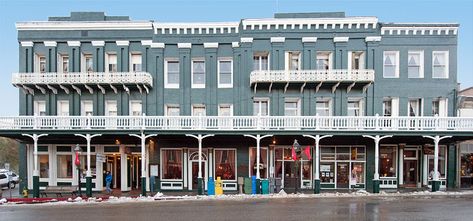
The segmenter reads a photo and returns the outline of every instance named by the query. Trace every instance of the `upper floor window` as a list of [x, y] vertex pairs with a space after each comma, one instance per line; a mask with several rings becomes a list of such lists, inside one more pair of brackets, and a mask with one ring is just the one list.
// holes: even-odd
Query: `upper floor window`
[[69, 101], [67, 100], [58, 100], [57, 103], [57, 115], [60, 116], [69, 116]]
[[141, 100], [131, 100], [130, 103], [130, 115], [133, 116], [141, 116], [142, 114], [142, 104]]
[[206, 116], [206, 110], [205, 105], [193, 105], [192, 108], [192, 116]]
[[108, 53], [107, 55], [106, 53], [106, 72], [116, 72], [118, 71], [117, 66], [118, 68], [117, 61], [117, 55], [112, 53]]
[[219, 59], [218, 64], [218, 88], [232, 88], [233, 86], [233, 80], [232, 82], [233, 76], [233, 68], [232, 59], [230, 58], [228, 59]]
[[399, 76], [399, 51], [384, 51], [383, 62], [383, 77], [388, 78], [398, 78]]
[[59, 54], [58, 57], [58, 73], [68, 73], [69, 71], [69, 56], [66, 54]]
[[449, 66], [449, 60], [448, 62], [449, 56], [449, 52], [447, 51], [433, 51], [433, 58], [432, 65], [433, 63], [432, 72], [432, 77], [435, 78], [448, 78]]
[[93, 58], [92, 54], [82, 54], [82, 63], [81, 68], [82, 72], [93, 72]]
[[256, 116], [268, 116], [270, 115], [269, 110], [269, 98], [254, 98], [253, 105], [253, 115]]
[[180, 114], [180, 109], [179, 105], [169, 105], [169, 104], [165, 106], [165, 116], [179, 116]]
[[115, 100], [107, 100], [105, 103], [105, 116], [117, 116], [118, 114], [117, 105], [117, 101]]
[[256, 71], [269, 70], [269, 53], [267, 52], [255, 52], [253, 58], [253, 70]]
[[93, 114], [93, 102], [90, 100], [83, 100], [81, 103], [81, 116], [92, 116]]
[[205, 61], [203, 60], [193, 60], [192, 63], [192, 80], [191, 78], [192, 84], [192, 88], [205, 88], [205, 78], [206, 80], [205, 73]]
[[291, 52], [286, 52], [286, 70], [300, 70], [301, 68], [301, 53], [298, 51], [289, 51]]
[[423, 66], [424, 64], [423, 59], [424, 61], [423, 51], [409, 51], [408, 54], [408, 77], [411, 78], [422, 78], [424, 77], [424, 73]]
[[328, 70], [332, 69], [332, 53], [330, 52], [317, 52], [316, 59], [316, 63], [318, 71], [319, 70]]
[[383, 116], [387, 116], [388, 117], [392, 116], [392, 99], [384, 99], [383, 102]]
[[354, 70], [365, 69], [365, 56], [364, 52], [358, 51], [353, 51], [348, 53], [349, 57], [348, 61], [349, 61], [348, 65], [348, 69], [350, 70]]
[[436, 116], [437, 115], [441, 117], [445, 117], [448, 115], [447, 102], [447, 98], [437, 98], [439, 99], [434, 99], [432, 102], [432, 116]]
[[233, 116], [233, 105], [229, 104], [220, 104], [219, 107], [218, 112], [218, 116]]
[[165, 77], [164, 75], [165, 81], [165, 88], [179, 88], [179, 74], [180, 76], [179, 67], [179, 61], [177, 60], [166, 60], [165, 63]]
[[330, 116], [332, 115], [331, 106], [331, 99], [321, 99], [316, 101], [316, 114], [320, 116]]
[[46, 116], [46, 105], [45, 101], [34, 101], [34, 114], [38, 116]]
[[349, 100], [348, 98], [347, 109], [347, 116], [363, 116], [363, 100], [359, 98], [350, 98]]
[[410, 98], [408, 102], [408, 110], [409, 116], [415, 117], [418, 116], [422, 116], [422, 99], [418, 98]]
[[298, 99], [294, 99], [290, 98], [285, 100], [284, 108], [285, 116], [300, 116], [301, 112], [300, 104], [300, 100]]
[[35, 57], [36, 63], [35, 68], [35, 72], [45, 73], [46, 71], [46, 57], [43, 55], [39, 55], [38, 53]]
[[130, 65], [130, 70], [133, 72], [141, 72], [142, 70], [142, 55], [138, 53], [133, 53], [131, 54]]

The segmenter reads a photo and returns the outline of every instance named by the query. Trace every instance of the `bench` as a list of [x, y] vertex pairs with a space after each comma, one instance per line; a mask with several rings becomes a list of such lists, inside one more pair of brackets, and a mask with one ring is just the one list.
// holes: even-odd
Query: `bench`
[[77, 194], [78, 188], [77, 186], [47, 186], [42, 192], [41, 190], [41, 194], [43, 197], [47, 197], [47, 194], [56, 194], [57, 197], [62, 197], [63, 192], [64, 193], [67, 194], [71, 194], [74, 198]]

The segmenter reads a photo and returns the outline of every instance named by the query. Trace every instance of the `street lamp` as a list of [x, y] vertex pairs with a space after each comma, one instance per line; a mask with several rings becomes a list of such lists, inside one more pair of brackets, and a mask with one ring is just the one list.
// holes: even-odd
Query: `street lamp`
[[76, 146], [74, 150], [75, 152], [75, 163], [78, 173], [78, 192], [79, 196], [83, 196], [81, 194], [81, 185], [80, 187], [81, 181], [80, 164], [81, 164], [80, 159], [81, 149], [79, 145], [80, 144], [76, 144]]
[[294, 150], [295, 154], [296, 155], [294, 160], [295, 162], [295, 193], [297, 193], [299, 188], [299, 181], [300, 165], [299, 165], [301, 161], [301, 146], [298, 142], [297, 139], [295, 139], [293, 145]]

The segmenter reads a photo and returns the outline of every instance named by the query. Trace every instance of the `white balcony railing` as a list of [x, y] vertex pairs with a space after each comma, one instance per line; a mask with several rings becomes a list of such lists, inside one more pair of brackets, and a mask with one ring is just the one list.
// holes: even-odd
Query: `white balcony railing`
[[282, 83], [291, 82], [373, 82], [375, 78], [375, 74], [374, 70], [364, 69], [360, 70], [336, 69], [334, 70], [278, 70], [256, 71], [252, 71], [250, 77], [250, 84], [259, 83], [265, 83], [278, 82]]
[[95, 85], [100, 84], [141, 84], [149, 86], [152, 86], [153, 82], [151, 74], [146, 72], [114, 72], [110, 73], [100, 72], [88, 72], [86, 73], [75, 72], [71, 73], [16, 73], [12, 74], [12, 84], [17, 85], [30, 85], [43, 84], [50, 85], [67, 84], [78, 85], [91, 84]]
[[159, 130], [166, 131], [170, 130], [181, 131], [203, 130], [212, 131], [249, 131], [254, 130], [277, 131], [387, 131], [448, 131], [473, 132], [473, 118], [461, 117], [390, 117], [368, 116], [359, 117], [343, 116], [298, 116], [294, 117], [288, 116], [234, 116], [230, 117], [214, 116], [197, 117], [193, 116], [80, 116], [17, 116], [15, 117], [0, 117], [0, 131], [23, 130], [124, 130]]

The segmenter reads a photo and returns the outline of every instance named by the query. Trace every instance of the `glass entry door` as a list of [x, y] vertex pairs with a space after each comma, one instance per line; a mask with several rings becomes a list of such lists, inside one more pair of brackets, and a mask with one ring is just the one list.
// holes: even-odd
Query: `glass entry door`
[[[198, 167], [199, 163], [195, 161], [191, 161], [191, 165], [192, 175], [191, 183], [192, 189], [197, 189], [198, 187]], [[202, 177], [204, 181], [204, 183], [206, 182], [205, 177], [207, 177], [205, 168], [207, 168], [206, 166], [207, 162], [205, 161], [203, 161], [201, 165], [202, 171]]]
[[337, 188], [349, 188], [349, 163], [347, 162], [338, 162], [337, 165]]
[[418, 182], [418, 158], [417, 149], [406, 149], [404, 150], [403, 171], [403, 175], [404, 185], [410, 187], [416, 187]]

